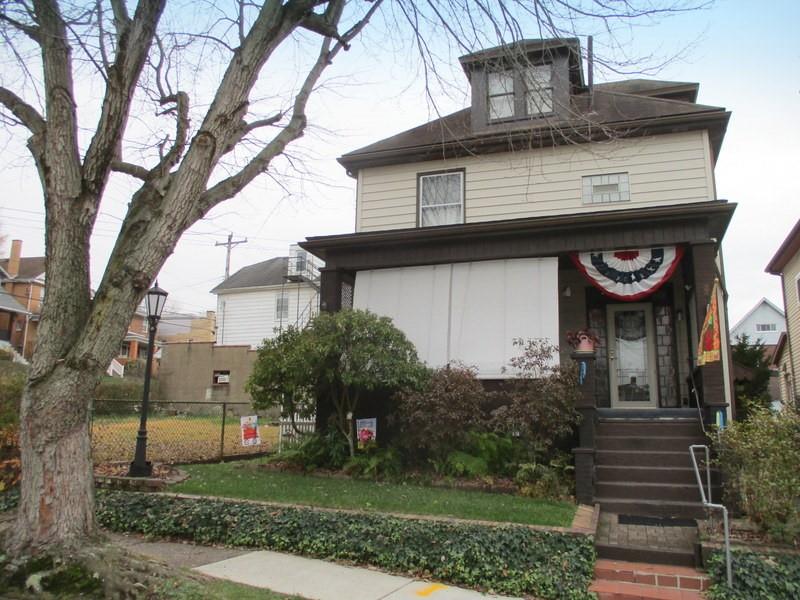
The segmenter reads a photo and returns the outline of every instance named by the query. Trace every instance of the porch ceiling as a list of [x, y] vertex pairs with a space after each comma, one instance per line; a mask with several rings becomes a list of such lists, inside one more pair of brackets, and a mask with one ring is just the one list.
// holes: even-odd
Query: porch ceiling
[[695, 244], [721, 241], [737, 204], [719, 200], [699, 203], [626, 210], [606, 211], [591, 214], [551, 216], [426, 228], [405, 229], [307, 238], [300, 246], [324, 260], [328, 269], [359, 270], [379, 268], [485, 260], [563, 255], [569, 252], [616, 248], [632, 248], [671, 244]]

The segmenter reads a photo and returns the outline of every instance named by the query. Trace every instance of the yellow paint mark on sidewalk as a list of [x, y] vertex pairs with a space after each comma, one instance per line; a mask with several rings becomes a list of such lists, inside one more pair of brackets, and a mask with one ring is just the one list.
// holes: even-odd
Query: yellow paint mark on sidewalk
[[432, 584], [428, 586], [417, 591], [415, 595], [426, 597], [436, 592], [447, 588], [447, 586], [440, 584]]

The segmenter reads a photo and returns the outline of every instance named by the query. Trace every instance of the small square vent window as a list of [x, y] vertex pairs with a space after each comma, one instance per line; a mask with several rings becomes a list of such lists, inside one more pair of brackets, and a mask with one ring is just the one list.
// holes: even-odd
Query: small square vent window
[[630, 201], [630, 191], [628, 173], [617, 173], [615, 174], [584, 176], [582, 179], [582, 195], [584, 204], [597, 204]]
[[230, 385], [230, 370], [215, 370], [213, 373], [213, 385]]

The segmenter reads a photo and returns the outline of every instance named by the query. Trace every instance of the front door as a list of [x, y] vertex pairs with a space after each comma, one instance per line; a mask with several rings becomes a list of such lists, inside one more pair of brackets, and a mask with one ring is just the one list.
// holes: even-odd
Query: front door
[[629, 303], [607, 305], [609, 377], [612, 408], [657, 408], [658, 402], [654, 325], [651, 305], [642, 303]]

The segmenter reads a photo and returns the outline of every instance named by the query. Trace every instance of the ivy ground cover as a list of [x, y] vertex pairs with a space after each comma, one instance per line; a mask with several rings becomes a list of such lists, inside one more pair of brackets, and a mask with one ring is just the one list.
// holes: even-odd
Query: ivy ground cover
[[170, 491], [192, 494], [313, 506], [424, 515], [445, 516], [468, 519], [551, 526], [570, 527], [576, 508], [572, 503], [537, 499], [510, 495], [416, 485], [358, 480], [269, 471], [252, 460], [219, 464], [194, 465], [181, 467], [192, 476], [183, 483], [170, 487]]
[[97, 516], [99, 524], [111, 530], [190, 540], [194, 542], [266, 549], [377, 567], [387, 571], [412, 575], [509, 595], [530, 595], [547, 600], [587, 600], [594, 596], [587, 591], [593, 576], [595, 553], [591, 537], [534, 529], [519, 525], [493, 525], [400, 518], [378, 513], [354, 513], [262, 505], [238, 501], [174, 497], [166, 495], [100, 491], [98, 495]]

